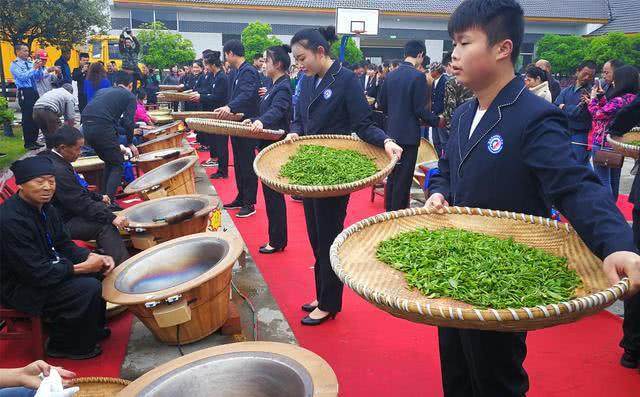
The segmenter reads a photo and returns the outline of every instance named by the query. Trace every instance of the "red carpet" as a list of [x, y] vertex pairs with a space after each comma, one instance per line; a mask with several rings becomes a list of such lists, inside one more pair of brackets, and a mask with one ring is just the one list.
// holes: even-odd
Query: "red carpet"
[[[94, 359], [78, 361], [61, 359], [45, 358], [48, 363], [66, 368], [75, 372], [79, 376], [89, 377], [94, 376], [120, 377], [120, 368], [124, 359], [129, 338], [133, 316], [129, 313], [125, 313], [110, 320], [108, 324], [112, 331], [112, 335], [108, 338], [101, 342], [103, 353]], [[30, 344], [24, 340], [18, 341], [0, 340], [0, 368], [6, 368], [23, 366], [35, 360]]]
[[[305, 314], [298, 307], [314, 298], [312, 256], [308, 242], [301, 203], [287, 199], [289, 242], [283, 254], [263, 255], [258, 253], [259, 246], [267, 242], [267, 222], [261, 190], [259, 190], [257, 214], [251, 218], [239, 219], [232, 216], [280, 307], [287, 318], [300, 344], [325, 358], [334, 369], [340, 382], [341, 396], [437, 396], [442, 394], [436, 332], [436, 328], [412, 323], [393, 317], [371, 306], [346, 287], [344, 296], [344, 310], [336, 319], [318, 327], [302, 327], [299, 322]], [[609, 395], [636, 396], [640, 387], [640, 376], [637, 372], [620, 367], [617, 362], [622, 351], [617, 347], [621, 334], [621, 320], [608, 313], [601, 313], [578, 323], [530, 333], [528, 346], [530, 352], [526, 363], [531, 379], [531, 396], [579, 396], [584, 397]], [[370, 203], [368, 189], [352, 195], [348, 211], [347, 224], [383, 211], [381, 197]], [[213, 182], [222, 200], [229, 203], [236, 193], [232, 167], [228, 179]], [[202, 160], [208, 156], [201, 154]]]
[[[375, 308], [346, 288], [344, 296], [344, 310], [336, 319], [316, 328], [301, 327], [299, 321], [305, 314], [299, 310], [300, 305], [314, 299], [312, 257], [308, 242], [301, 204], [287, 199], [288, 213], [289, 243], [285, 252], [272, 255], [258, 254], [258, 247], [267, 241], [267, 223], [262, 195], [259, 189], [257, 214], [251, 218], [239, 219], [232, 216], [280, 307], [291, 325], [300, 344], [325, 358], [334, 369], [340, 382], [341, 395], [350, 397], [401, 396], [438, 396], [442, 394], [436, 332], [434, 327], [415, 324], [392, 317]], [[531, 397], [571, 396], [590, 397], [613, 395], [622, 397], [639, 395], [640, 377], [637, 371], [624, 369], [617, 364], [621, 351], [617, 345], [621, 335], [621, 320], [607, 313], [602, 313], [574, 324], [529, 333], [529, 355], [525, 363], [531, 378]], [[103, 345], [105, 352], [100, 358], [79, 362], [56, 360], [50, 360], [77, 372], [82, 376], [117, 376], [126, 350], [132, 317], [128, 315], [110, 322], [114, 334]], [[378, 195], [374, 204], [369, 202], [369, 190], [364, 190], [352, 195], [346, 225], [382, 211], [382, 199]], [[0, 341], [0, 367], [23, 365], [33, 360], [27, 344]], [[236, 196], [232, 167], [229, 179], [213, 181], [222, 201], [229, 202]], [[630, 220], [630, 208], [625, 206], [626, 196], [618, 202], [626, 216]], [[208, 168], [208, 174], [216, 169]], [[208, 155], [200, 154], [204, 160]]]

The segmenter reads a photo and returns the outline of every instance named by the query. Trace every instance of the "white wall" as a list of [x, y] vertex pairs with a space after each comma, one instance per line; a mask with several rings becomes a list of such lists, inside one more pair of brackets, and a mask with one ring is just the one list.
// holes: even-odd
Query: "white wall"
[[199, 58], [203, 50], [208, 49], [218, 51], [222, 51], [223, 47], [222, 38], [222, 33], [200, 33], [180, 32], [185, 38], [191, 40], [193, 44], [194, 49], [196, 53], [196, 57]]
[[444, 40], [425, 40], [426, 53], [430, 58], [432, 62], [441, 62], [444, 49]]

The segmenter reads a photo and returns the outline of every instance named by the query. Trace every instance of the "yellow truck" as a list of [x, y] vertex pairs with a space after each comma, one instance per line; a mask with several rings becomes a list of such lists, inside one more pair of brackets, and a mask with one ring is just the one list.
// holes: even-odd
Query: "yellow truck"
[[[88, 44], [76, 47], [72, 49], [71, 58], [68, 62], [71, 70], [79, 66], [79, 52], [87, 52], [90, 57], [90, 62], [94, 62], [101, 61], [106, 64], [113, 60], [120, 69], [121, 65], [121, 59], [118, 47], [118, 36], [112, 35], [96, 35], [89, 39]], [[15, 86], [13, 82], [13, 77], [10, 72], [10, 64], [16, 58], [14, 52], [12, 44], [5, 41], [0, 41], [0, 47], [5, 81], [9, 90], [9, 97], [15, 97]], [[49, 46], [44, 47], [48, 55], [47, 67], [54, 66], [55, 61], [60, 57], [61, 52], [58, 48]], [[32, 46], [32, 53], [39, 49], [43, 48], [36, 40]]]

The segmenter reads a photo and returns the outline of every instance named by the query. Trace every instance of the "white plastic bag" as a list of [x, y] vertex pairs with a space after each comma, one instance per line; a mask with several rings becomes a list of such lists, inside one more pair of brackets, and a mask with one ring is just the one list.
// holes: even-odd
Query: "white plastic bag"
[[41, 382], [41, 384], [36, 393], [35, 397], [71, 397], [79, 391], [79, 387], [72, 387], [65, 389], [63, 387], [62, 379], [61, 377], [55, 368], [51, 368], [49, 376], [45, 377]]

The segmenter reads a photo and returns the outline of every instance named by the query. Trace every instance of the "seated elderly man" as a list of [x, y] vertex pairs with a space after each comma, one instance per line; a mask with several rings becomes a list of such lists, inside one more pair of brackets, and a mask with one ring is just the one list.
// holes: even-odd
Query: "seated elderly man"
[[110, 272], [114, 266], [113, 258], [92, 253], [74, 244], [70, 239], [56, 210], [50, 203], [55, 191], [54, 166], [49, 158], [37, 156], [14, 162], [11, 166], [19, 191], [0, 205], [0, 304], [28, 313], [39, 315], [51, 325], [46, 349], [47, 355], [58, 358], [81, 359], [92, 358], [102, 353], [97, 341], [110, 335], [110, 329], [104, 328], [106, 305], [101, 296], [102, 292], [100, 278]]
[[63, 126], [47, 139], [52, 149], [41, 152], [38, 156], [43, 156], [52, 160], [56, 182], [56, 190], [52, 201], [68, 230], [71, 239], [84, 241], [95, 240], [99, 248], [107, 255], [112, 257], [117, 265], [128, 259], [129, 255], [117, 228], [122, 228], [128, 225], [126, 218], [114, 214], [108, 207], [110, 201], [108, 196], [103, 196], [88, 190], [80, 183], [71, 163], [77, 160], [80, 155], [84, 140], [82, 133], [74, 127], [68, 126]]

